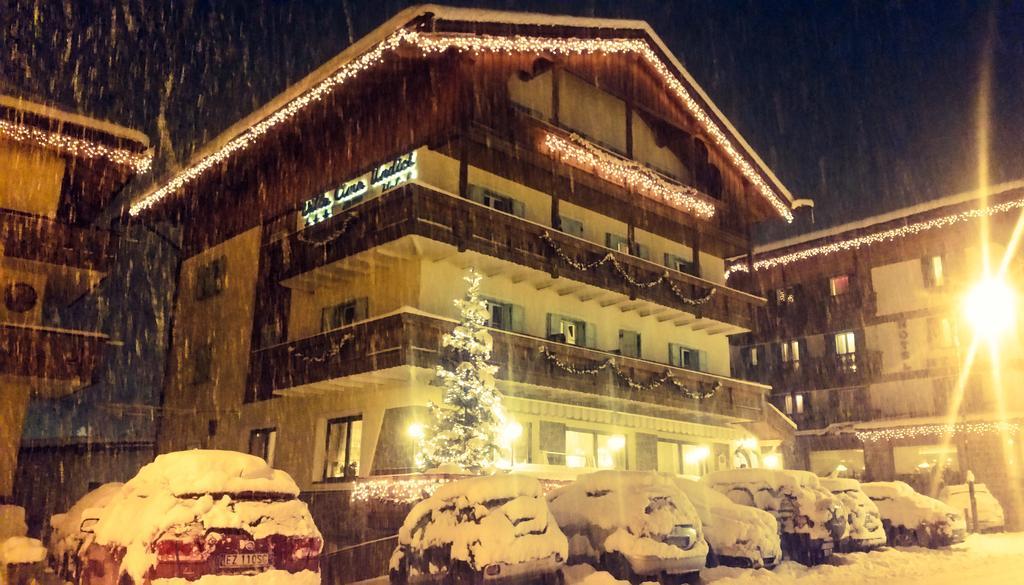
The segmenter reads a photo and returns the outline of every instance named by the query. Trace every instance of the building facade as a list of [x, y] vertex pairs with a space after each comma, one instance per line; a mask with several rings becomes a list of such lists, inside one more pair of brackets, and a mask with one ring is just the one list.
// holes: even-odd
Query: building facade
[[0, 311], [0, 500], [11, 499], [24, 418], [30, 397], [49, 399], [68, 395], [93, 382], [110, 339], [94, 330], [68, 326], [63, 319], [68, 308], [93, 291], [108, 270], [114, 244], [112, 233], [90, 226], [99, 213], [131, 177], [148, 168], [151, 160], [147, 137], [135, 131], [14, 97], [0, 96], [0, 289], [3, 295]]
[[1023, 455], [1020, 425], [1024, 420], [1024, 398], [1013, 386], [1021, 374], [1020, 336], [1014, 317], [1016, 303], [996, 308], [1009, 327], [994, 343], [976, 336], [965, 314], [970, 293], [985, 276], [986, 262], [996, 274], [1002, 265], [1009, 286], [1021, 291], [1015, 235], [1024, 202], [1024, 183], [1012, 183], [991, 188], [986, 192], [953, 196], [758, 248], [753, 258], [753, 277], [747, 258], [736, 262], [728, 282], [750, 286], [769, 300], [757, 331], [733, 338], [734, 376], [772, 385], [771, 401], [798, 423], [796, 464], [821, 475], [836, 473], [871, 480], [905, 480], [923, 493], [936, 495], [944, 485], [964, 482], [968, 469], [991, 489], [1007, 510], [1007, 521], [1021, 527], [1021, 477], [1017, 470]]
[[761, 455], [792, 433], [791, 422], [765, 400], [769, 386], [731, 378], [729, 335], [751, 330], [764, 299], [725, 284], [725, 258], [748, 252], [752, 224], [791, 218], [793, 199], [644, 23], [431, 8], [405, 10], [203, 149], [184, 170], [137, 199], [131, 211], [144, 218], [177, 220], [184, 228], [184, 245], [158, 449], [221, 448], [255, 452], [296, 478], [325, 535], [336, 543], [352, 538], [345, 519], [353, 488], [364, 478], [414, 472], [417, 437], [412, 433], [441, 393], [435, 379], [442, 336], [455, 326], [468, 268], [483, 273], [482, 291], [489, 302], [499, 389], [519, 431], [507, 441], [507, 463], [548, 469], [595, 468], [655, 469], [699, 475], [707, 470], [762, 464]]

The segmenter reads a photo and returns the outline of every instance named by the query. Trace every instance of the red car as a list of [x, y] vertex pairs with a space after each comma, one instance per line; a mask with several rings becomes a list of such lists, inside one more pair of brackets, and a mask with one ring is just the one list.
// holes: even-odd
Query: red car
[[320, 585], [319, 558], [323, 542], [305, 504], [297, 499], [299, 489], [288, 474], [273, 469], [257, 457], [234, 452], [197, 450], [163, 455], [145, 467], [114, 496], [108, 505], [94, 516], [83, 514], [82, 530], [93, 533], [93, 542], [80, 553], [82, 568], [78, 585], [147, 585], [154, 579], [176, 578], [209, 581], [211, 577], [245, 575], [255, 584]]

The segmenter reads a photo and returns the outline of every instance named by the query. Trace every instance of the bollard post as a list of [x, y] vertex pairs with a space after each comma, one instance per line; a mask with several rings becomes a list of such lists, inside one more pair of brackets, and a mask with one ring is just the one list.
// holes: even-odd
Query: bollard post
[[969, 492], [971, 526], [974, 533], [979, 532], [979, 521], [977, 513], [977, 504], [975, 490], [975, 478], [972, 471], [968, 469], [966, 476]]

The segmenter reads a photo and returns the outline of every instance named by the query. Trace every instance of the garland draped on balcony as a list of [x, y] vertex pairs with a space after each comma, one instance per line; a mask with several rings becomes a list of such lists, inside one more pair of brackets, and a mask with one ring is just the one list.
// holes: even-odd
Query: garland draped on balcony
[[721, 382], [716, 381], [709, 390], [702, 388], [705, 384], [701, 383], [702, 390], [696, 391], [692, 390], [676, 378], [672, 372], [668, 370], [646, 383], [641, 383], [622, 370], [611, 357], [593, 366], [582, 368], [571, 365], [562, 361], [545, 346], [540, 346], [538, 350], [548, 362], [567, 373], [578, 375], [594, 376], [606, 369], [610, 369], [617, 378], [625, 383], [632, 390], [639, 392], [650, 391], [664, 384], [671, 384], [685, 396], [692, 399], [701, 400], [712, 397], [721, 386]]
[[297, 234], [297, 239], [301, 242], [317, 246], [323, 246], [335, 240], [344, 234], [350, 226], [351, 223], [358, 217], [358, 213], [353, 211], [346, 216], [340, 225], [335, 228], [330, 232], [321, 238], [314, 238], [306, 234], [307, 228]]
[[668, 285], [672, 293], [685, 304], [692, 306], [700, 306], [708, 303], [717, 292], [717, 287], [712, 287], [705, 296], [697, 298], [690, 298], [681, 291], [671, 279], [667, 270], [654, 280], [643, 282], [634, 279], [619, 262], [613, 253], [609, 252], [600, 259], [590, 262], [581, 262], [569, 256], [559, 244], [551, 237], [549, 232], [545, 231], [539, 236], [563, 262], [578, 270], [585, 271], [590, 271], [607, 263], [611, 265], [618, 275], [632, 286], [645, 289], [650, 289], [664, 283]]
[[338, 355], [349, 341], [353, 339], [353, 334], [346, 334], [341, 338], [337, 344], [333, 344], [330, 348], [318, 355], [308, 355], [300, 351], [295, 351], [294, 347], [288, 349], [291, 355], [306, 362], [311, 362], [322, 363]]

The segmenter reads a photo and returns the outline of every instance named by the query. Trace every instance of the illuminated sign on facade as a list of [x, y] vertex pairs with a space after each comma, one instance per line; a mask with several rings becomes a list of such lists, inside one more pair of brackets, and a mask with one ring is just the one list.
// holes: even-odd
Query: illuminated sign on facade
[[302, 227], [310, 227], [331, 218], [334, 214], [363, 200], [377, 196], [403, 183], [416, 178], [416, 150], [375, 167], [371, 172], [351, 180], [336, 188], [328, 190], [305, 201], [300, 211]]

